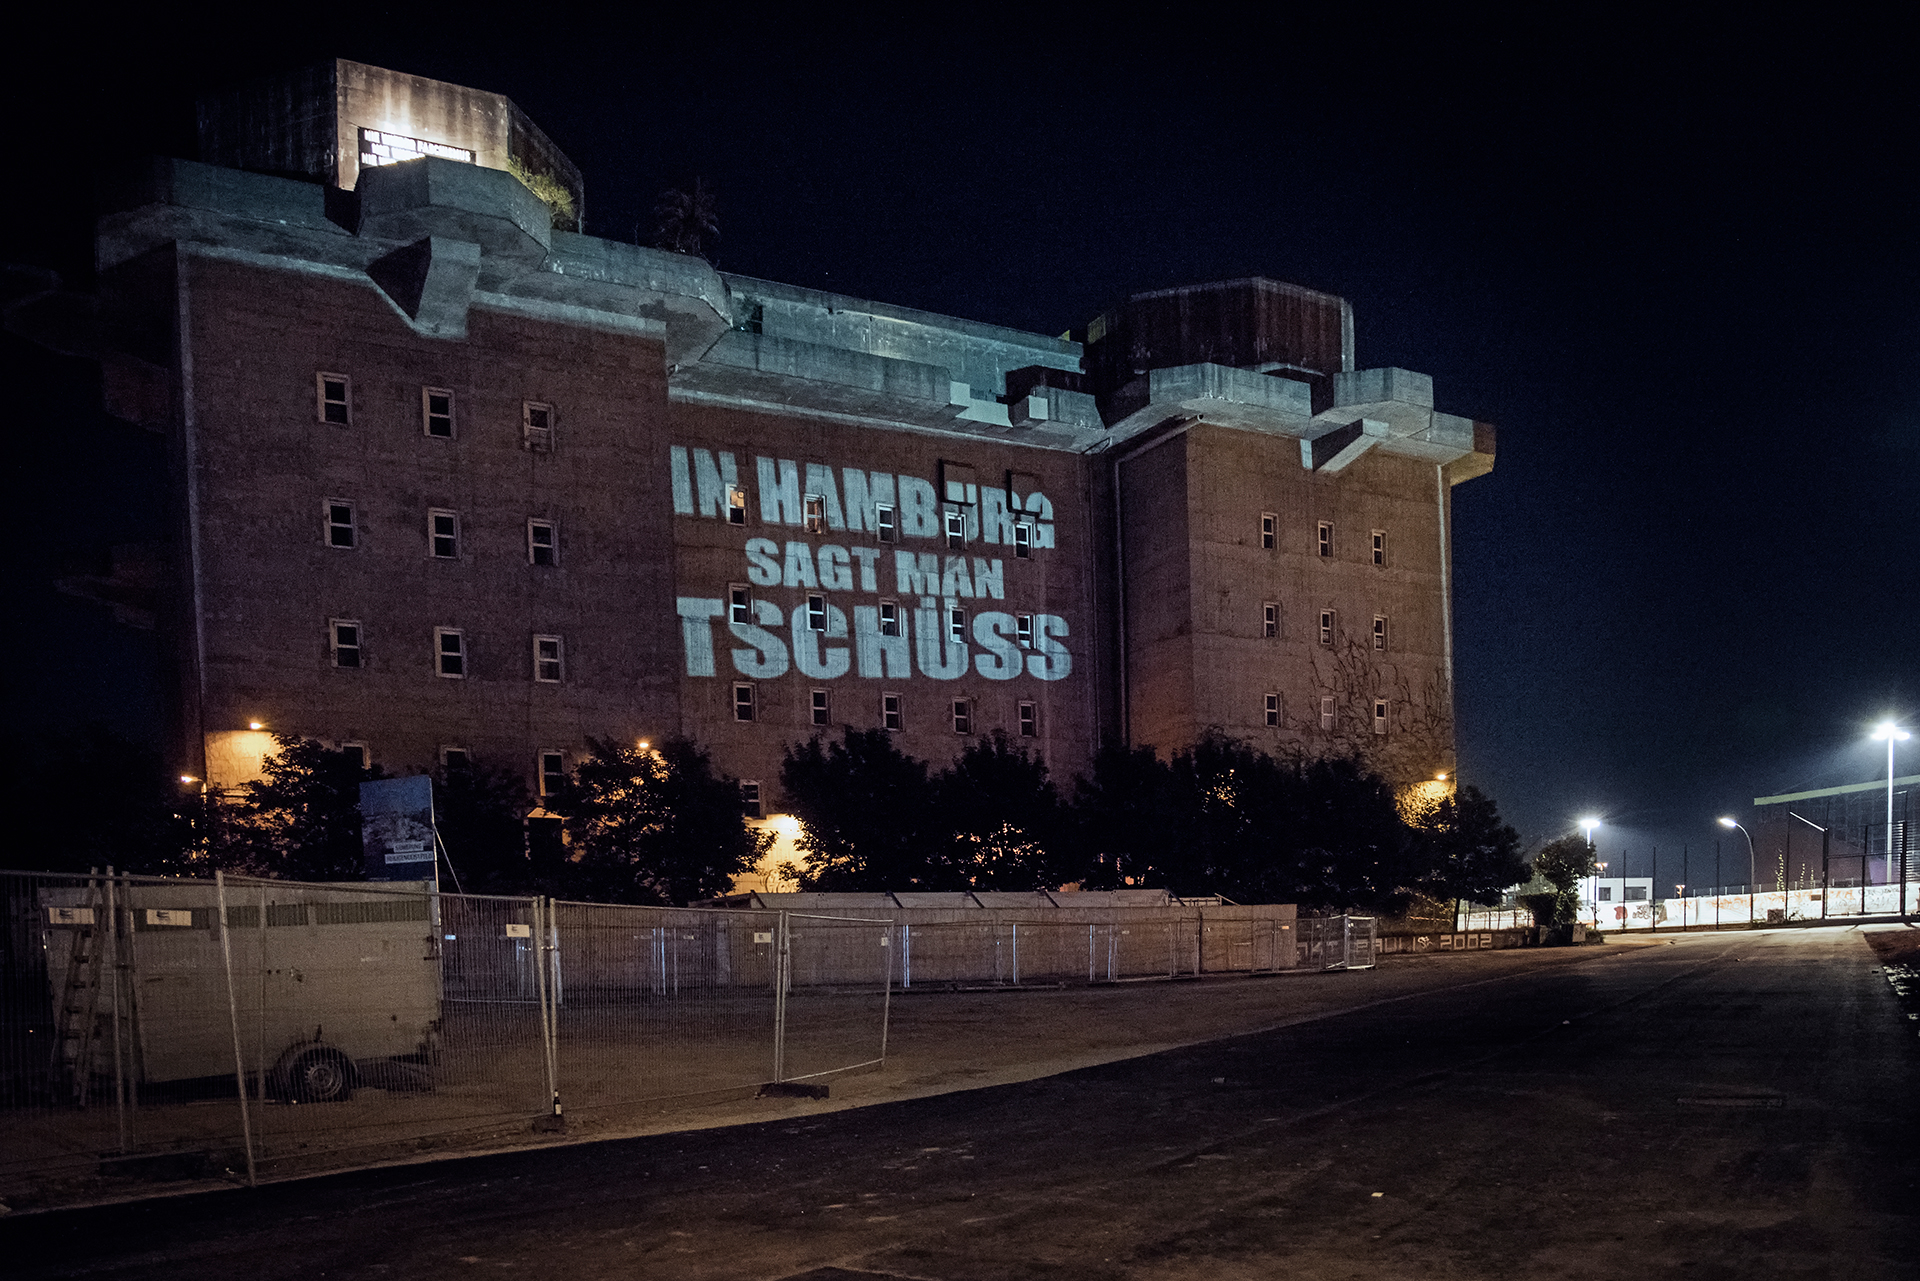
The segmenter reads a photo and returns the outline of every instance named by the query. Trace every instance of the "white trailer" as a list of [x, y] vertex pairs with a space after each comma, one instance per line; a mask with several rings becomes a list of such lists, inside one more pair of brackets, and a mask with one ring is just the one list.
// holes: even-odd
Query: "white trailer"
[[224, 939], [214, 885], [207, 882], [98, 879], [86, 885], [42, 889], [47, 967], [53, 1000], [59, 1070], [82, 1103], [96, 1078], [150, 1084], [235, 1075], [236, 1049], [251, 1091], [316, 1102], [343, 1099], [359, 1084], [427, 1085], [443, 1009], [436, 899], [431, 882], [349, 886], [246, 881], [227, 884]]

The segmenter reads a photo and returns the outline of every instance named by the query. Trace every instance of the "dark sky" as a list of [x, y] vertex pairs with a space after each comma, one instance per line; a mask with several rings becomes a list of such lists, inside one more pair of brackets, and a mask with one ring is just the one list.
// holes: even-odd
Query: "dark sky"
[[[51, 36], [7, 89], [15, 150], [7, 256], [69, 264], [87, 236], [82, 163], [152, 149], [191, 156], [194, 94], [316, 57], [343, 56], [510, 94], [585, 172], [589, 232], [631, 240], [660, 188], [703, 174], [721, 193], [722, 268], [1057, 334], [1134, 289], [1260, 273], [1339, 293], [1354, 303], [1360, 366], [1398, 365], [1433, 374], [1439, 406], [1499, 424], [1496, 471], [1454, 491], [1460, 767], [1530, 839], [1562, 834], [1583, 811], [1607, 818], [1602, 851], [1710, 844], [1713, 818], [1763, 793], [1885, 776], [1866, 728], [1883, 714], [1917, 715], [1914, 478], [1920, 459], [1916, 115], [1904, 32], [1862, 21], [1624, 26], [1617, 17], [1417, 26], [1382, 14], [1333, 24], [1275, 9], [1257, 29], [1188, 6], [1077, 25], [943, 8], [945, 26], [777, 22], [719, 6], [689, 18], [575, 19], [564, 8], [523, 6], [495, 18], [476, 7], [435, 6], [431, 17], [336, 5], [306, 30], [262, 30], [260, 14], [203, 16], [189, 29], [102, 25]], [[48, 433], [16, 455], [22, 509], [65, 558], [151, 519], [136, 493], [153, 451], [28, 379], [27, 406]], [[151, 713], [122, 671], [137, 651], [85, 607], [50, 593], [52, 559], [18, 565], [15, 597], [75, 633], [51, 655], [8, 641], [15, 721], [100, 714], [130, 724]]]

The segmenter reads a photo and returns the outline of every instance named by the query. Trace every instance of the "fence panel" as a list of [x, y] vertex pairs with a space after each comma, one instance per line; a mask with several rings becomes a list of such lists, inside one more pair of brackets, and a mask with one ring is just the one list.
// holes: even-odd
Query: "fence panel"
[[557, 902], [553, 906], [553, 994], [558, 1088], [566, 1111], [661, 1104], [669, 1100], [749, 1090], [768, 1080], [774, 1063], [774, 988], [776, 913]]
[[774, 1078], [777, 1082], [812, 1080], [859, 1068], [877, 1067], [884, 1058], [894, 972], [895, 932], [891, 920], [786, 914], [783, 923], [790, 980], [782, 999], [780, 1053]]
[[22, 1205], [97, 1195], [127, 1179], [272, 1178], [363, 1163], [481, 1131], [520, 1132], [555, 1111], [653, 1107], [876, 1066], [884, 1061], [893, 987], [1099, 983], [1293, 966], [1309, 950], [1315, 963], [1365, 964], [1349, 923], [1334, 956], [1324, 922], [1295, 940], [1291, 921], [1187, 912], [1056, 919], [1000, 909], [932, 923], [759, 910], [666, 909], [436, 893], [431, 883], [316, 885], [281, 881], [0, 873], [0, 1095], [8, 1141], [0, 1150], [0, 1198]]
[[286, 1175], [339, 1162], [345, 1149], [403, 1152], [431, 1139], [508, 1124], [518, 1128], [549, 1108], [548, 1039], [540, 996], [538, 902], [533, 899], [435, 894], [430, 883], [353, 886], [231, 881], [223, 889], [253, 1147], [262, 1175]]

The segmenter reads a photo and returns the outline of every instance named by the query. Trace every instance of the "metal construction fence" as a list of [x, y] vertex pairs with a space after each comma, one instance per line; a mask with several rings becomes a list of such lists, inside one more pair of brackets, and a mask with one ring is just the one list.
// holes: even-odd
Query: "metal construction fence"
[[0, 872], [0, 1097], [9, 1141], [0, 1149], [0, 1201], [47, 1205], [98, 1193], [104, 1179], [271, 1179], [559, 1125], [562, 1115], [664, 1110], [880, 1066], [898, 993], [912, 990], [1077, 983], [1372, 964], [1371, 920], [1294, 921], [1292, 908], [1117, 909], [1098, 919], [1026, 919], [1004, 912], [813, 913], [737, 908], [676, 909], [438, 893], [429, 882], [361, 885]]
[[1303, 918], [1298, 921], [1302, 964], [1322, 970], [1370, 969], [1376, 965], [1379, 952], [1375, 918], [1347, 915], [1317, 918]]

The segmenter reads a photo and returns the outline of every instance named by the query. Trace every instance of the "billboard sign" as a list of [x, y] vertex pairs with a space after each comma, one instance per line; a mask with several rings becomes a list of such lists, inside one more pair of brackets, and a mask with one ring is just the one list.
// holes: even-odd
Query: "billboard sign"
[[431, 777], [422, 775], [361, 783], [359, 807], [362, 817], [363, 846], [367, 876], [371, 880], [421, 880], [428, 870], [436, 866]]

